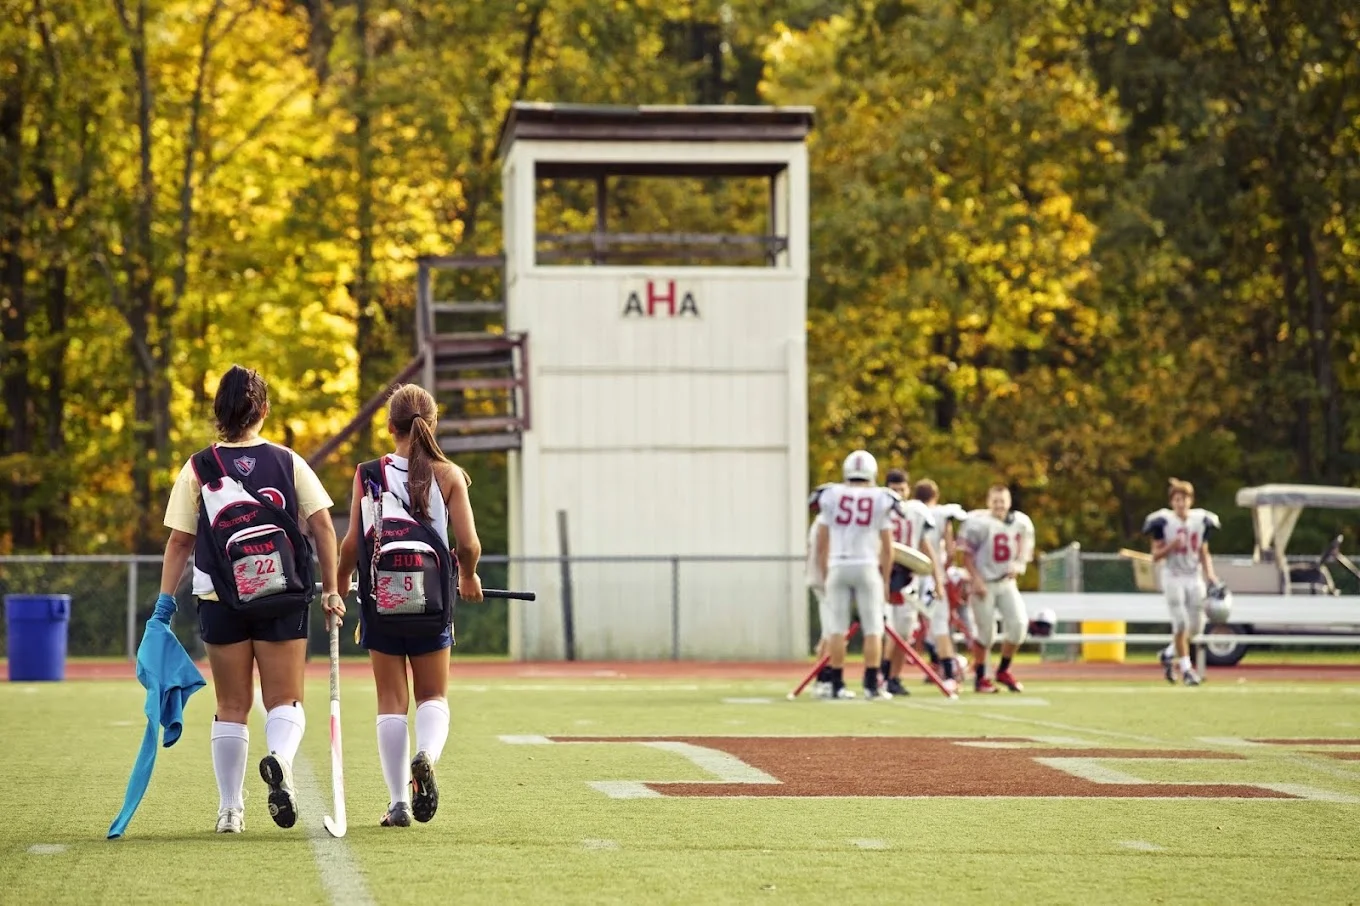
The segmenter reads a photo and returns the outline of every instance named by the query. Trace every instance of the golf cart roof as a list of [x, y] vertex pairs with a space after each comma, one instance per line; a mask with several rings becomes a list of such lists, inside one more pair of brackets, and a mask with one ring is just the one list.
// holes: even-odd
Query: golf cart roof
[[1360, 489], [1329, 486], [1284, 484], [1267, 484], [1255, 487], [1242, 488], [1237, 492], [1236, 501], [1239, 506], [1252, 508], [1266, 506], [1333, 508], [1338, 509], [1360, 509]]
[[1360, 509], [1360, 489], [1328, 486], [1288, 484], [1268, 484], [1255, 487], [1242, 488], [1236, 494], [1237, 505], [1252, 509], [1255, 543], [1254, 558], [1259, 560], [1263, 551], [1271, 551], [1277, 563], [1284, 569], [1286, 552], [1289, 540], [1303, 510], [1308, 507], [1338, 509]]

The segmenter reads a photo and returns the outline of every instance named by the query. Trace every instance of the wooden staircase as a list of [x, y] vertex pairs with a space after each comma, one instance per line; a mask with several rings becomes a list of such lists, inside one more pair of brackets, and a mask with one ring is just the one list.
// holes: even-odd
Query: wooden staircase
[[[425, 257], [418, 261], [417, 324], [417, 350], [423, 357], [421, 383], [435, 395], [440, 411], [438, 438], [442, 449], [449, 454], [478, 451], [501, 451], [519, 449], [523, 432], [530, 428], [527, 334], [506, 331], [504, 298], [486, 298], [497, 293], [502, 283], [504, 260], [496, 256]], [[476, 295], [471, 300], [445, 301], [435, 298], [436, 275], [447, 274], [443, 284], [456, 284], [456, 289]]]
[[[519, 450], [523, 433], [530, 428], [528, 335], [505, 330], [505, 304], [502, 296], [504, 260], [499, 256], [430, 257], [418, 259], [415, 355], [383, 390], [371, 397], [348, 424], [307, 457], [314, 468], [324, 462], [385, 405], [392, 386], [414, 380], [434, 395], [439, 409], [438, 438], [441, 448], [448, 453]], [[444, 283], [455, 283], [475, 297], [467, 301], [441, 301], [434, 298], [435, 274], [453, 272]]]

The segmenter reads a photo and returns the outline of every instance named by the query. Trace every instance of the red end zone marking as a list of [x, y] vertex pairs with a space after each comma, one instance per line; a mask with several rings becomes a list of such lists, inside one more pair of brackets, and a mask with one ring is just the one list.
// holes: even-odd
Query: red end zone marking
[[1283, 746], [1360, 746], [1360, 738], [1254, 738], [1247, 741], [1261, 744]]
[[1044, 748], [982, 748], [957, 744], [961, 742], [1031, 742], [1013, 738], [869, 737], [553, 737], [555, 743], [614, 743], [679, 742], [724, 752], [780, 781], [776, 784], [667, 782], [645, 782], [646, 787], [661, 795], [707, 797], [793, 796], [804, 797], [1082, 797], [1298, 799], [1289, 793], [1246, 784], [1096, 782], [1035, 761], [1040, 758], [1077, 759], [1089, 763], [1100, 759], [1147, 760], [1155, 770], [1155, 760], [1243, 761], [1242, 755], [1199, 750]]

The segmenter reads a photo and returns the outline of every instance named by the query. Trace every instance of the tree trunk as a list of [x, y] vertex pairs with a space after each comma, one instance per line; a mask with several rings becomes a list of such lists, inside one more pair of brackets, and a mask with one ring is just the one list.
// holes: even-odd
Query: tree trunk
[[[0, 102], [0, 201], [0, 314], [0, 337], [3, 341], [3, 352], [0, 356], [1, 393], [8, 418], [0, 445], [0, 455], [28, 454], [32, 450], [29, 411], [28, 303], [26, 293], [23, 248], [25, 212], [23, 208], [22, 187], [25, 161], [23, 134], [27, 97], [27, 53], [21, 50], [14, 59], [15, 71]], [[34, 541], [31, 522], [26, 513], [27, 488], [32, 482], [13, 468], [7, 470], [4, 484], [12, 545], [19, 549], [31, 547]]]
[[1315, 245], [1306, 219], [1301, 214], [1295, 218], [1298, 244], [1307, 291], [1314, 378], [1320, 398], [1323, 422], [1323, 445], [1322, 474], [1329, 483], [1339, 483], [1342, 451], [1342, 431], [1340, 401], [1334, 364], [1334, 345], [1332, 333], [1332, 314], [1329, 296], [1321, 272]]
[[118, 11], [129, 41], [136, 84], [139, 166], [134, 215], [134, 226], [125, 261], [129, 290], [126, 317], [131, 333], [131, 352], [140, 369], [135, 379], [133, 436], [135, 446], [133, 468], [134, 499], [139, 516], [134, 531], [134, 550], [146, 553], [153, 552], [153, 532], [157, 522], [153, 516], [153, 472], [168, 449], [168, 414], [157, 402], [168, 402], [168, 395], [157, 392], [162, 364], [154, 351], [157, 343], [164, 340], [154, 282], [154, 254], [152, 228], [155, 208], [155, 185], [152, 167], [152, 124], [154, 104], [146, 48], [146, 2], [139, 0], [134, 20], [129, 20], [124, 0], [118, 0]]
[[[357, 308], [356, 343], [359, 360], [359, 389], [355, 405], [360, 405], [380, 389], [391, 376], [383, 371], [386, 360], [382, 334], [384, 323], [382, 305], [376, 297], [372, 281], [373, 261], [373, 162], [369, 86], [369, 68], [371, 57], [368, 29], [368, 0], [356, 0], [354, 39], [358, 49], [353, 99], [354, 108], [357, 176], [357, 266], [351, 292]], [[372, 445], [371, 425], [367, 423], [358, 430], [357, 442], [361, 450], [367, 451]]]

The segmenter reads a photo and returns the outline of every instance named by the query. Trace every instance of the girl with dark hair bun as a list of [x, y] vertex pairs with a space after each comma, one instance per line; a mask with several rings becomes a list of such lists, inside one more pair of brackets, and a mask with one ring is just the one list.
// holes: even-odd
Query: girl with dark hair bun
[[[193, 593], [196, 599], [200, 632], [211, 665], [216, 706], [210, 745], [219, 795], [217, 833], [241, 833], [244, 829], [244, 782], [249, 746], [248, 716], [253, 703], [253, 673], [257, 667], [266, 716], [265, 730], [268, 753], [258, 767], [268, 787], [268, 810], [279, 827], [292, 827], [298, 812], [290, 767], [304, 733], [303, 680], [311, 583], [310, 553], [299, 529], [303, 520], [310, 529], [320, 566], [325, 612], [337, 621], [345, 614], [336, 574], [336, 537], [329, 510], [333, 503], [307, 462], [290, 449], [262, 440], [260, 430], [269, 410], [267, 385], [257, 372], [234, 364], [219, 381], [213, 409], [220, 442], [198, 452], [180, 469], [163, 521], [171, 530], [163, 562], [160, 602], [175, 606], [173, 594], [190, 556], [194, 561]], [[235, 571], [219, 568], [227, 555], [218, 549], [217, 536], [226, 531], [243, 540], [225, 546], [240, 559]], [[265, 603], [272, 594], [280, 603], [272, 607], [251, 607], [252, 597]], [[231, 514], [218, 501], [235, 494]], [[213, 473], [200, 482], [200, 468], [211, 468]], [[246, 567], [261, 575], [242, 578]], [[290, 541], [294, 536], [303, 544], [301, 551]]]
[[[369, 607], [360, 607], [361, 645], [369, 651], [378, 699], [377, 735], [381, 765], [390, 796], [390, 806], [380, 823], [384, 826], [409, 826], [412, 818], [425, 823], [433, 817], [439, 803], [434, 771], [450, 731], [447, 691], [452, 625], [421, 635], [397, 635], [370, 624]], [[409, 514], [435, 531], [446, 555], [450, 549], [449, 529], [452, 525], [458, 597], [467, 602], [481, 602], [483, 595], [476, 569], [481, 551], [468, 494], [469, 476], [445, 457], [436, 440], [436, 408], [434, 398], [420, 386], [398, 386], [388, 400], [388, 430], [393, 437], [396, 452], [360, 466], [353, 485], [349, 527], [340, 547], [339, 575], [348, 581], [360, 559], [359, 544], [374, 545], [373, 533], [365, 528], [365, 516], [372, 518], [372, 502], [367, 499], [363, 475], [382, 475], [382, 484]], [[416, 756], [411, 758], [407, 715], [411, 694], [407, 679], [408, 660], [416, 702], [415, 717]], [[381, 535], [385, 530], [385, 512], [379, 514], [375, 530]]]

